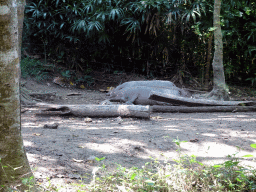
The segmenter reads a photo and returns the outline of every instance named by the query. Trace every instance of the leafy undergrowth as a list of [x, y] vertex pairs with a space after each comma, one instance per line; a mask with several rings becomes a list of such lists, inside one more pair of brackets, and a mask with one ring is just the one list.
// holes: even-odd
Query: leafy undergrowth
[[230, 92], [230, 97], [235, 99], [236, 100], [245, 100], [243, 101], [250, 100], [255, 100], [256, 98], [256, 89], [251, 87], [234, 86], [230, 86], [229, 88]]
[[[196, 192], [200, 191], [205, 192], [211, 191], [216, 192], [224, 191], [229, 192], [236, 192], [234, 191], [245, 192], [256, 191], [256, 170], [253, 168], [241, 166], [239, 160], [234, 153], [234, 155], [229, 155], [229, 160], [221, 164], [211, 166], [205, 165], [197, 161], [195, 156], [182, 155], [180, 151], [182, 142], [187, 142], [176, 139], [172, 141], [175, 142], [178, 147], [179, 158], [175, 160], [176, 164], [172, 165], [166, 162], [162, 163], [156, 160], [147, 163], [141, 168], [134, 167], [130, 168], [125, 168], [118, 164], [115, 172], [108, 172], [104, 162], [104, 158], [96, 158], [99, 164], [92, 172], [93, 178], [90, 184], [85, 184], [81, 179], [79, 184], [71, 184], [73, 188], [75, 188], [77, 192], [151, 192]], [[54, 186], [49, 183], [48, 187], [42, 189], [42, 191], [58, 191], [62, 188], [66, 188], [67, 186], [58, 187]], [[251, 147], [256, 148], [256, 144], [251, 144]], [[242, 158], [251, 157], [251, 155], [247, 155]]]
[[[143, 80], [148, 79], [144, 76], [140, 76], [137, 74], [127, 74], [123, 72], [118, 72], [117, 70], [114, 74], [110, 74], [106, 72], [96, 71], [92, 71], [88, 69], [82, 73], [77, 71], [72, 70], [49, 63], [45, 64], [45, 63], [39, 60], [33, 59], [26, 57], [27, 58], [22, 58], [21, 63], [21, 73], [23, 78], [27, 78], [29, 76], [36, 79], [38, 81], [43, 82], [48, 79], [52, 79], [52, 80], [58, 76], [62, 78], [64, 83], [68, 84], [72, 83], [76, 84], [79, 89], [81, 84], [90, 89], [95, 89], [97, 90], [107, 88], [105, 87], [115, 86], [121, 83], [128, 81]], [[237, 86], [231, 85], [233, 86], [229, 86], [230, 96], [231, 100], [256, 100], [256, 90], [255, 86], [248, 87], [244, 86]]]
[[[256, 191], [256, 170], [244, 167], [240, 165], [239, 159], [234, 156], [236, 155], [228, 156], [230, 159], [222, 164], [211, 166], [207, 166], [197, 161], [195, 156], [181, 155], [180, 150], [181, 141], [177, 139], [173, 141], [179, 146], [178, 151], [180, 155], [178, 160], [175, 160], [177, 165], [172, 165], [166, 162], [167, 163], [162, 164], [156, 160], [147, 163], [141, 168], [135, 167], [128, 169], [119, 165], [116, 171], [111, 173], [106, 172], [104, 164], [93, 171], [93, 176], [94, 174], [93, 180], [89, 186], [78, 186], [78, 191], [91, 191], [95, 192], [106, 191], [127, 191], [164, 192], [181, 191], [179, 192], [208, 191]], [[99, 171], [99, 176], [95, 173]], [[254, 144], [250, 145], [255, 148]], [[250, 158], [250, 155], [245, 156]]]

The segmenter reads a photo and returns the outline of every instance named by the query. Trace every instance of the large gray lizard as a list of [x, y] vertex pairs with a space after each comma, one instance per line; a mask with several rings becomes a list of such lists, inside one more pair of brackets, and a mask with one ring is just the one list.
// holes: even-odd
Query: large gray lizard
[[120, 90], [126, 88], [131, 87], [144, 86], [149, 87], [153, 87], [164, 88], [171, 89], [175, 87], [176, 87], [173, 83], [169, 81], [159, 80], [151, 80], [147, 81], [132, 81], [126, 82], [118, 86], [113, 90], [106, 95], [109, 96], [111, 95], [112, 97], [120, 92]]
[[[150, 105], [172, 105], [167, 103], [163, 102], [156, 101], [148, 99], [150, 95], [151, 91], [154, 91], [162, 93], [171, 94], [178, 96], [188, 96], [189, 93], [175, 86], [172, 82], [163, 82], [167, 84], [160, 84], [160, 86], [155, 86], [156, 84], [153, 84], [154, 86], [148, 86], [150, 84], [146, 84], [151, 81], [138, 81], [140, 83], [136, 84], [135, 82], [137, 81], [131, 82], [131, 84], [126, 83], [127, 86], [122, 86], [123, 84], [119, 86], [111, 92], [107, 98], [110, 101], [117, 101], [122, 102], [128, 104]], [[168, 86], [167, 88], [165, 85], [168, 85], [168, 83], [173, 87]], [[139, 84], [141, 86], [136, 86]]]

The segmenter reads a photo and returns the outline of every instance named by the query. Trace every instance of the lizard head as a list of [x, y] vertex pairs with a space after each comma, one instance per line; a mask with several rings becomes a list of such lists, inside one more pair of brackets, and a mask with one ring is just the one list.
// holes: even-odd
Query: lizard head
[[108, 97], [106, 98], [113, 101], [114, 100], [118, 100], [118, 94], [114, 91], [116, 90], [113, 90], [111, 91], [105, 95]]
[[116, 90], [115, 89], [108, 93], [107, 95], [107, 99], [111, 101], [124, 102], [124, 93], [122, 91]]

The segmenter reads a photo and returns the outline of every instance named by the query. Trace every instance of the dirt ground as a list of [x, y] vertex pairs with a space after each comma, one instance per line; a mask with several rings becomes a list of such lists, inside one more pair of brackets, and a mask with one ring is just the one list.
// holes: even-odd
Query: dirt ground
[[[249, 145], [256, 142], [256, 112], [226, 113], [152, 113], [150, 120], [131, 118], [92, 118], [91, 123], [87, 118], [67, 117], [61, 117], [55, 116], [49, 117], [37, 116], [39, 109], [33, 106], [33, 108], [22, 106], [22, 133], [29, 162], [32, 169], [37, 180], [45, 186], [48, 185], [47, 177], [53, 185], [63, 185], [77, 182], [83, 176], [89, 176], [84, 182], [89, 182], [92, 170], [100, 164], [97, 162], [93, 161], [94, 157], [100, 158], [105, 157], [103, 161], [109, 170], [113, 170], [116, 163], [120, 164], [125, 167], [141, 167], [152, 158], [156, 158], [161, 161], [167, 160], [170, 162], [177, 157], [177, 146], [172, 141], [178, 137], [182, 141], [189, 141], [181, 144], [182, 153], [190, 155], [195, 154], [198, 160], [204, 163], [211, 164], [216, 164], [227, 160], [226, 156], [234, 154], [241, 150], [236, 156], [240, 157], [246, 154], [253, 154], [256, 158], [256, 152]], [[58, 96], [44, 102], [59, 104], [98, 104], [105, 99], [105, 93], [85, 89], [69, 88], [64, 88], [50, 81], [40, 83], [30, 79], [26, 79], [25, 88], [34, 92], [56, 92]], [[242, 160], [243, 164], [250, 165], [256, 167], [256, 162], [252, 158]], [[59, 123], [57, 129], [50, 129], [44, 128], [44, 125], [54, 124]], [[75, 188], [67, 186], [58, 191], [76, 191]], [[74, 95], [71, 93], [80, 93]]]

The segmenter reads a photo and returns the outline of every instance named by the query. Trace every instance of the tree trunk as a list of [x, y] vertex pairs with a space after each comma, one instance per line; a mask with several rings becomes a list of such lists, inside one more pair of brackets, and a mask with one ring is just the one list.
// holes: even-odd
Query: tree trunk
[[[19, 57], [20, 62], [21, 60], [21, 52], [22, 40], [23, 24], [24, 16], [24, 12], [26, 1], [24, 0], [17, 0], [18, 6], [17, 5], [18, 21], [18, 39], [19, 51], [18, 50]], [[31, 97], [27, 94], [27, 92], [24, 87], [20, 87], [21, 100], [21, 104], [25, 105], [29, 105], [34, 103], [34, 102]]]
[[213, 36], [211, 33], [208, 39], [208, 43], [207, 56], [206, 66], [205, 77], [205, 87], [204, 85], [205, 90], [209, 91], [208, 90], [209, 88], [209, 82], [210, 76], [209, 71], [210, 73], [210, 64], [212, 57], [212, 42]]
[[214, 17], [213, 24], [216, 29], [214, 31], [214, 41], [215, 49], [213, 61], [212, 67], [213, 65], [213, 77], [214, 85], [213, 90], [209, 93], [208, 98], [214, 99], [217, 100], [229, 100], [228, 91], [228, 89], [225, 82], [224, 70], [223, 63], [223, 46], [221, 29], [220, 20], [221, 0], [215, 0], [214, 3]]
[[21, 134], [21, 128], [19, 86], [20, 76], [19, 53], [20, 49], [18, 47], [18, 20], [17, 9], [18, 5], [16, 0], [2, 0], [0, 3], [0, 67], [0, 131], [0, 173], [0, 191], [6, 191], [11, 188], [16, 188], [22, 191], [26, 191], [29, 187], [20, 182], [22, 178], [31, 178], [32, 174], [29, 165], [25, 151], [23, 147], [23, 142]]

